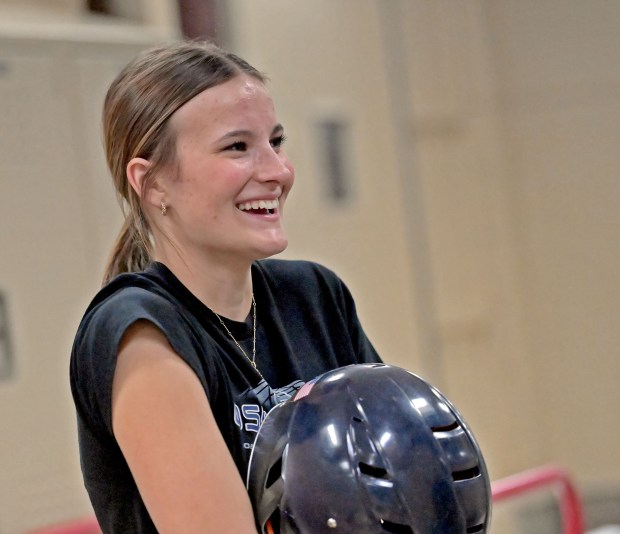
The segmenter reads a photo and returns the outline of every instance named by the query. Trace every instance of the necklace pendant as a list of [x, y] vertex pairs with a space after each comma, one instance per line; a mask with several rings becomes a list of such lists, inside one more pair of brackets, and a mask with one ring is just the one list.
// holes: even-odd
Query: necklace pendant
[[251, 360], [251, 363], [254, 368], [257, 369], [257, 367], [256, 362]]

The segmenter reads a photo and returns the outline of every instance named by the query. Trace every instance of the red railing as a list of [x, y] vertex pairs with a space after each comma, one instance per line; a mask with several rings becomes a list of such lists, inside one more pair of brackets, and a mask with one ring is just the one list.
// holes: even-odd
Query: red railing
[[494, 504], [498, 502], [543, 488], [550, 488], [554, 490], [557, 497], [563, 528], [563, 534], [584, 534], [584, 521], [582, 504], [578, 493], [567, 472], [561, 468], [554, 466], [543, 466], [495, 481], [492, 485], [492, 492]]

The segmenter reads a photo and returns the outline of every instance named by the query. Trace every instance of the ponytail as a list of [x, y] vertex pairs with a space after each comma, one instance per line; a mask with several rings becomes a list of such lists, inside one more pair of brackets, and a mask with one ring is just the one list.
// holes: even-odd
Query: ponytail
[[116, 276], [122, 273], [139, 271], [144, 269], [150, 262], [152, 258], [150, 240], [143, 220], [137, 221], [130, 212], [126, 217], [121, 229], [110, 254], [104, 274], [103, 281], [103, 286]]

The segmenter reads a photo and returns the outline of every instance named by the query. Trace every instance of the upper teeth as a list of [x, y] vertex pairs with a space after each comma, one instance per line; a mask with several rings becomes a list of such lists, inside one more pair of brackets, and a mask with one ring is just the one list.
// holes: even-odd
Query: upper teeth
[[279, 204], [278, 198], [274, 200], [257, 200], [238, 204], [237, 208], [241, 210], [264, 209], [272, 210], [278, 208]]

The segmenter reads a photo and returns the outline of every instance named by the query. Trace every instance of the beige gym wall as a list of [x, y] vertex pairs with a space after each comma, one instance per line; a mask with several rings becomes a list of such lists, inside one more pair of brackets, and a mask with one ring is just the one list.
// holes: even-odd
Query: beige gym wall
[[[11, 348], [14, 360], [12, 377], [0, 380], [0, 534], [20, 534], [31, 528], [92, 514], [80, 474], [74, 412], [68, 383], [68, 357], [75, 328], [90, 298], [100, 284], [103, 263], [121, 220], [101, 151], [100, 110], [106, 86], [131, 57], [146, 46], [179, 35], [174, 25], [166, 27], [154, 14], [148, 25], [121, 24], [84, 14], [81, 0], [1, 0], [0, 5], [0, 196], [6, 208], [0, 211], [0, 291], [6, 297]], [[151, 11], [165, 13], [169, 5]]]
[[[616, 486], [620, 477], [619, 437], [613, 408], [620, 400], [618, 387], [620, 332], [620, 245], [618, 126], [620, 122], [618, 40], [619, 4], [609, 0], [481, 1], [313, 1], [265, 0], [259, 4], [234, 0], [230, 4], [231, 44], [272, 75], [274, 94], [292, 139], [290, 151], [298, 167], [298, 187], [287, 216], [293, 243], [287, 255], [316, 257], [336, 267], [352, 287], [367, 330], [386, 360], [410, 368], [435, 382], [460, 408], [480, 438], [494, 479], [551, 461], [567, 468], [589, 497]], [[314, 122], [327, 113], [350, 120], [356, 194], [348, 205], [337, 209], [322, 196], [321, 156], [313, 134]]]

